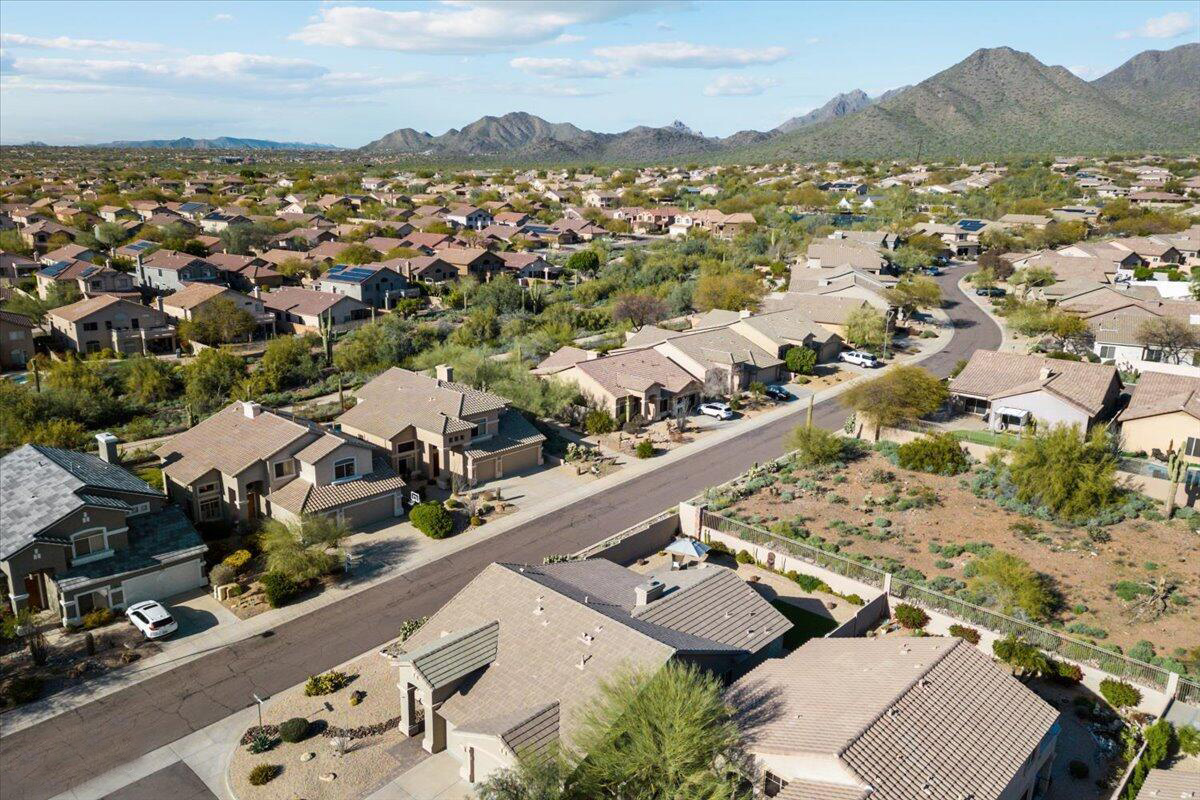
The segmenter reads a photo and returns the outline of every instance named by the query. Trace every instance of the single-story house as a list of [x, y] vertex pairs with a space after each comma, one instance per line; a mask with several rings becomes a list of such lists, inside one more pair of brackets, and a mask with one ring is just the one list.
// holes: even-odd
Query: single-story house
[[1200, 464], [1200, 375], [1189, 376], [1148, 370], [1142, 372], [1134, 387], [1128, 404], [1118, 417], [1125, 450], [1150, 454], [1156, 451], [1165, 454], [1172, 450], [1178, 451], [1190, 462]]
[[301, 334], [320, 333], [323, 324], [331, 326], [334, 332], [344, 332], [360, 326], [371, 318], [371, 307], [348, 295], [325, 292], [299, 287], [286, 286], [260, 295], [265, 309], [275, 315], [278, 330]]

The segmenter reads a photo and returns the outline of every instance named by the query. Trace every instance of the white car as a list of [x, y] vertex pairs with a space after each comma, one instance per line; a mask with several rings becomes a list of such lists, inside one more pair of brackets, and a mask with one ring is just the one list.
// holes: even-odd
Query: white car
[[725, 420], [732, 419], [734, 415], [733, 411], [729, 405], [725, 403], [715, 402], [701, 404], [698, 408], [699, 413], [721, 420]]
[[868, 368], [874, 368], [879, 366], [880, 362], [870, 353], [863, 351], [852, 350], [841, 353], [839, 357], [840, 361]]
[[143, 601], [134, 604], [126, 609], [126, 615], [130, 622], [149, 639], [156, 639], [164, 637], [176, 631], [178, 627], [178, 623], [162, 605], [156, 601]]

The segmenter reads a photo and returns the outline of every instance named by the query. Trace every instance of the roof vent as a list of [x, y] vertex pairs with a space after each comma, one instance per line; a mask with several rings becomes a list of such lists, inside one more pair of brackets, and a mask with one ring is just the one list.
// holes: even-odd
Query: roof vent
[[435, 372], [437, 379], [441, 381], [452, 382], [453, 380], [453, 366], [446, 364], [440, 364], [435, 367]]
[[244, 414], [246, 418], [253, 419], [257, 418], [261, 414], [262, 410], [261, 405], [255, 402], [243, 402], [242, 405]]
[[1039, 372], [1039, 380], [1044, 381], [1049, 380], [1053, 373], [1053, 372], [1049, 366], [1043, 366]]
[[652, 578], [635, 587], [635, 606], [644, 606], [662, 597], [665, 590], [665, 585], [660, 579]]
[[594, 641], [594, 637], [586, 631], [580, 634], [580, 640], [584, 645], [589, 645]]
[[580, 670], [584, 669], [586, 664], [591, 658], [591, 656], [587, 654], [581, 654], [578, 662], [576, 666]]

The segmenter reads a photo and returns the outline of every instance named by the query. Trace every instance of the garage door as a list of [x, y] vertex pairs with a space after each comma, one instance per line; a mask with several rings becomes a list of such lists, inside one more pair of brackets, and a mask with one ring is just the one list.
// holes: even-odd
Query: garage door
[[474, 479], [477, 484], [492, 480], [496, 477], [496, 459], [488, 459], [474, 462]]
[[201, 559], [196, 559], [171, 566], [161, 570], [125, 580], [122, 584], [126, 606], [144, 600], [161, 600], [203, 585], [205, 581], [201, 566]]

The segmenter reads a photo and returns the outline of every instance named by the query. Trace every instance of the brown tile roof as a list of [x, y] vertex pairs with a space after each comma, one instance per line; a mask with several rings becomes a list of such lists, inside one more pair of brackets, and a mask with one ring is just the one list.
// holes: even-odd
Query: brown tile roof
[[535, 374], [542, 375], [553, 374], [569, 368], [581, 361], [588, 359], [591, 351], [572, 346], [566, 345], [553, 352], [544, 359], [531, 371]]
[[254, 418], [247, 417], [242, 402], [235, 402], [189, 429], [173, 437], [154, 451], [164, 462], [164, 473], [181, 484], [189, 485], [207, 472], [215, 468], [230, 476], [236, 476], [254, 464], [307, 437], [315, 438], [319, 433], [305, 424], [264, 409]]
[[656, 383], [674, 394], [682, 392], [697, 381], [694, 377], [660, 352], [652, 349], [640, 349], [613, 354], [590, 360], [577, 362], [576, 369], [592, 378], [613, 396], [622, 397], [629, 391], [644, 392]]
[[860, 790], [870, 788], [872, 800], [911, 800], [922, 796], [936, 800], [997, 800], [1055, 724], [1059, 713], [968, 643], [954, 638], [931, 637], [923, 639], [813, 639], [784, 659], [766, 661], [731, 686], [729, 699], [738, 709], [750, 752], [813, 759], [835, 758], [848, 770], [845, 784]]
[[197, 282], [192, 282], [187, 284], [181, 289], [163, 298], [163, 305], [183, 309], [193, 309], [210, 300], [232, 290], [220, 285]]
[[[138, 305], [121, 298], [109, 295], [98, 295], [47, 311], [48, 315], [70, 322], [77, 322], [93, 314], [118, 304]], [[138, 310], [144, 310], [145, 307], [138, 307]]]
[[[378, 497], [393, 494], [403, 489], [407, 483], [391, 469], [385, 458], [375, 458], [373, 471], [353, 480], [315, 486], [298, 476], [269, 494], [268, 500], [296, 514], [313, 514]], [[345, 440], [338, 440], [339, 446]]]
[[[1121, 422], [1181, 411], [1200, 420], [1200, 377], [1187, 376], [1147, 370], [1142, 372], [1134, 388], [1128, 405], [1118, 418]], [[1200, 427], [1196, 432], [1200, 439]]]
[[442, 380], [393, 366], [356, 391], [359, 402], [337, 419], [343, 424], [389, 440], [411, 425], [436, 433], [447, 433], [468, 430], [474, 426], [469, 422], [463, 421], [462, 417], [504, 409], [508, 405], [502, 397], [461, 384]]
[[1147, 773], [1146, 778], [1135, 800], [1200, 800], [1200, 771], [1186, 765], [1182, 768], [1164, 769], [1152, 769]]
[[978, 350], [973, 355], [964, 370], [949, 383], [951, 393], [984, 398], [989, 400], [1044, 388], [1095, 415], [1103, 408], [1111, 385], [1117, 374], [1115, 366], [1046, 358], [1041, 356], [1015, 353]]
[[301, 287], [283, 287], [263, 293], [260, 298], [266, 308], [276, 311], [289, 312], [299, 316], [317, 316], [324, 313], [342, 301], [348, 301], [357, 305], [363, 305], [349, 296], [318, 291]]
[[464, 450], [465, 454], [472, 459], [491, 457], [521, 450], [545, 441], [546, 437], [540, 432], [517, 410], [510, 410], [500, 413], [498, 432], [489, 438], [478, 440], [473, 439]]
[[765, 298], [762, 305], [762, 313], [770, 313], [775, 311], [792, 310], [800, 311], [819, 324], [828, 324], [845, 325], [848, 317], [854, 311], [870, 305], [866, 300], [848, 297], [828, 297], [796, 292], [789, 292], [779, 295]]

